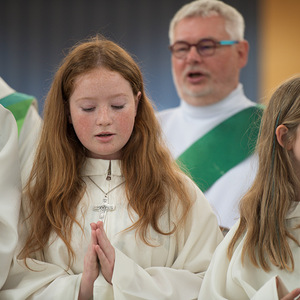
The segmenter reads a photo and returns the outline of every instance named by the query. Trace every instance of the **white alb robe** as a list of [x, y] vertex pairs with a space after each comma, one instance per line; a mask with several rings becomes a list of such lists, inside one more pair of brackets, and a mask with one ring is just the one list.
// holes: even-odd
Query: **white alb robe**
[[[242, 110], [255, 105], [255, 103], [249, 100], [244, 94], [242, 85], [240, 83], [237, 88], [223, 100], [212, 105], [198, 107], [192, 106], [181, 100], [180, 106], [158, 112], [158, 116], [166, 142], [175, 160], [196, 141], [220, 123]], [[216, 213], [218, 220], [220, 226], [224, 227], [231, 228], [237, 220], [239, 216], [238, 207], [238, 202], [253, 182], [257, 168], [257, 157], [253, 155], [248, 158], [227, 172], [212, 185], [204, 194]]]
[[[207, 268], [216, 247], [223, 238], [218, 226], [216, 218], [203, 194], [189, 178], [183, 177], [194, 202], [182, 231], [176, 234], [164, 236], [150, 230], [152, 241], [158, 247], [149, 247], [135, 236], [135, 231], [121, 232], [133, 223], [128, 214], [127, 203], [123, 184], [109, 193], [109, 204], [115, 204], [115, 210], [107, 212], [104, 221], [104, 225], [107, 236], [114, 247], [116, 253], [112, 284], [107, 283], [101, 273], [94, 283], [94, 294], [93, 299], [173, 299], [197, 299], [204, 274]], [[99, 189], [88, 177], [89, 175], [104, 191], [108, 191], [124, 181], [120, 170], [119, 161], [111, 161], [112, 178], [110, 182], [106, 180], [109, 161], [97, 159], [87, 159], [86, 166], [83, 171], [83, 178], [87, 185], [87, 190], [77, 210], [77, 218], [84, 230], [84, 234], [77, 225], [73, 225], [72, 238], [72, 246], [76, 254], [76, 259], [68, 270], [68, 263], [69, 259], [66, 247], [61, 239], [54, 235], [50, 237], [49, 246], [41, 253], [37, 253], [35, 258], [39, 265], [28, 259], [30, 266], [35, 269], [40, 268], [40, 272], [31, 271], [24, 266], [23, 262], [15, 258], [6, 283], [0, 294], [0, 299], [57, 299], [77, 299], [83, 270], [83, 260], [90, 241], [90, 223], [98, 220], [99, 212], [93, 211], [93, 207], [101, 204], [104, 195]], [[170, 229], [174, 218], [171, 200], [171, 210], [160, 218], [160, 222], [165, 230]], [[28, 230], [23, 223], [20, 227], [21, 237], [19, 247], [21, 247]], [[26, 210], [26, 200], [22, 204], [21, 213], [23, 217]], [[134, 220], [137, 215], [131, 211]]]

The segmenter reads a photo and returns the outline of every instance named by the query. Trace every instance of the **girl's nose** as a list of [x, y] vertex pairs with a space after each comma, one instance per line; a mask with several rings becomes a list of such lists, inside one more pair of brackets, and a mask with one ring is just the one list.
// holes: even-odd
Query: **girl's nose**
[[96, 124], [100, 126], [106, 126], [111, 124], [112, 123], [112, 119], [109, 110], [106, 108], [102, 109], [101, 108], [97, 114], [97, 117]]

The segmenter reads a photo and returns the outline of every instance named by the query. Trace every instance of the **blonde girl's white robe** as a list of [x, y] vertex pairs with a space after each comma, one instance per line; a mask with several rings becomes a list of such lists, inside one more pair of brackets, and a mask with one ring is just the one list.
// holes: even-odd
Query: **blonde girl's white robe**
[[[255, 267], [250, 261], [246, 255], [244, 265], [241, 264], [241, 254], [244, 241], [242, 237], [235, 247], [234, 252], [230, 262], [227, 257], [227, 250], [229, 243], [237, 228], [238, 221], [227, 235], [221, 244], [217, 248], [202, 285], [199, 296], [199, 300], [210, 299], [218, 300], [223, 299], [237, 300], [248, 299], [263, 300], [270, 299], [274, 300], [278, 299], [278, 295], [276, 285], [276, 278], [278, 276], [280, 289], [285, 290], [285, 294], [295, 289], [300, 287], [300, 247], [293, 241], [289, 239], [289, 244], [293, 255], [295, 268], [293, 272], [278, 269], [274, 265], [270, 264], [271, 269], [270, 272], [263, 271], [263, 269]], [[300, 202], [294, 204], [292, 209], [286, 218], [286, 222], [288, 229], [299, 242], [300, 240], [300, 229], [294, 227], [300, 224]]]
[[[123, 184], [109, 193], [109, 204], [115, 204], [115, 210], [107, 212], [104, 222], [106, 233], [114, 248], [116, 253], [112, 284], [107, 283], [101, 273], [94, 283], [94, 294], [93, 299], [184, 299], [197, 299], [204, 274], [208, 266], [215, 249], [223, 237], [218, 227], [217, 220], [204, 196], [192, 181], [185, 177], [183, 179], [188, 188], [194, 202], [182, 231], [175, 235], [161, 235], [151, 230], [150, 234], [155, 247], [149, 247], [139, 240], [134, 231], [121, 232], [132, 224], [132, 219], [136, 221], [136, 216], [131, 210], [131, 218], [128, 214], [127, 202]], [[88, 159], [83, 172], [83, 178], [87, 185], [87, 190], [78, 208], [77, 218], [84, 229], [84, 234], [75, 224], [72, 233], [72, 247], [77, 255], [69, 270], [68, 265], [69, 259], [65, 244], [53, 234], [47, 248], [41, 253], [37, 253], [35, 262], [28, 259], [29, 266], [40, 272], [31, 271], [25, 267], [23, 262], [15, 259], [6, 284], [0, 294], [0, 299], [77, 299], [83, 268], [83, 260], [90, 241], [90, 223], [98, 221], [99, 213], [93, 210], [93, 206], [99, 206], [102, 202], [104, 195], [87, 176], [90, 176], [104, 191], [108, 191], [124, 181], [120, 171], [119, 161], [111, 161], [112, 181], [106, 180], [109, 161], [93, 159]], [[174, 218], [173, 213], [166, 213], [161, 217], [160, 222], [165, 230], [169, 229]], [[26, 226], [21, 223], [22, 238], [26, 236]], [[23, 215], [27, 206], [25, 200], [21, 210]], [[176, 207], [171, 207], [171, 211], [175, 211]], [[24, 242], [20, 239], [20, 246]]]
[[0, 104], [0, 271], [0, 289], [1, 289], [7, 277], [15, 248], [17, 244], [18, 235], [17, 234], [17, 228], [21, 196], [21, 184], [18, 155], [18, 137], [17, 126], [14, 118], [10, 111], [7, 110]]

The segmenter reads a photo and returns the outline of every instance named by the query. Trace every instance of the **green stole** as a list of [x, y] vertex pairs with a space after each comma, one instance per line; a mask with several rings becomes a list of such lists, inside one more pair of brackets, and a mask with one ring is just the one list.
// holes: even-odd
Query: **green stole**
[[20, 134], [21, 129], [23, 125], [28, 110], [35, 98], [32, 96], [21, 93], [19, 93], [15, 92], [1, 99], [0, 100], [0, 104], [12, 112], [16, 120], [18, 129], [18, 134]]
[[242, 110], [224, 121], [195, 142], [178, 157], [177, 161], [184, 171], [188, 172], [199, 187], [204, 192], [210, 188], [219, 178], [232, 168], [237, 165], [251, 155], [254, 151], [259, 131], [260, 123], [263, 110], [263, 106], [258, 105]]

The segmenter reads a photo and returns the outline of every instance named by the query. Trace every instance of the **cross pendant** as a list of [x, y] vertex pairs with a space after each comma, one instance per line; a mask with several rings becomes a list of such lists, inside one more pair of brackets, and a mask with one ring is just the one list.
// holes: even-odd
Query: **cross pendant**
[[102, 204], [98, 206], [94, 206], [93, 211], [98, 211], [99, 213], [99, 221], [104, 221], [106, 214], [108, 211], [112, 211], [115, 210], [115, 205], [111, 204], [108, 203], [107, 198], [104, 198], [103, 202]]

